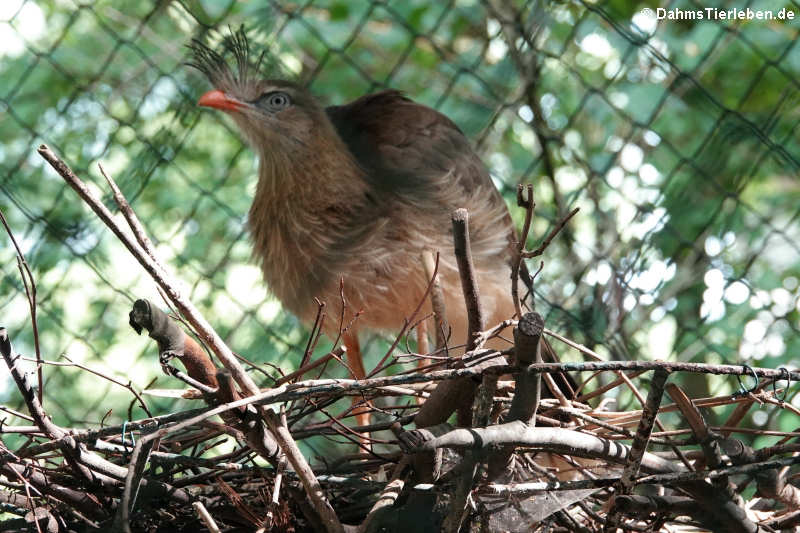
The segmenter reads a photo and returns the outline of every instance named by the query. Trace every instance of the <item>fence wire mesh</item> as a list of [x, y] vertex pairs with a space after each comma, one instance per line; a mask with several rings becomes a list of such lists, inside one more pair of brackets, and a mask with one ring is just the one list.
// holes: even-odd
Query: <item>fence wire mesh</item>
[[[0, 8], [0, 204], [37, 279], [39, 335], [44, 358], [101, 367], [143, 388], [158, 374], [151, 345], [127, 327], [127, 313], [136, 297], [161, 301], [148, 277], [36, 153], [38, 144], [49, 144], [113, 206], [96, 164], [114, 176], [188, 293], [233, 348], [249, 359], [290, 368], [298, 363], [307, 332], [268, 293], [251, 259], [244, 219], [255, 187], [255, 158], [226, 118], [197, 108], [196, 99], [208, 87], [186, 64], [190, 38], [212, 38], [242, 24], [258, 31], [259, 42], [327, 104], [341, 103], [382, 87], [394, 87], [450, 116], [474, 142], [519, 222], [523, 213], [512, 206], [517, 182], [534, 183], [537, 205], [531, 245], [574, 206], [582, 210], [550, 249], [538, 280], [537, 302], [550, 327], [612, 359], [662, 359], [795, 367], [799, 364], [800, 192], [800, 106], [800, 3], [721, 2], [717, 8], [794, 13], [789, 19], [658, 20], [657, 6], [649, 2], [496, 2], [492, 0], [334, 1], [246, 3], [193, 0], [149, 2], [5, 0]], [[103, 391], [86, 374], [67, 367], [47, 367], [45, 406], [61, 422], [97, 421], [110, 408], [118, 421], [126, 419], [129, 397], [109, 383]], [[4, 237], [0, 253], [0, 321], [11, 331], [19, 352], [34, 354], [28, 305], [10, 241]], [[736, 380], [699, 377], [686, 385], [695, 397], [735, 391]], [[794, 430], [794, 422], [770, 409], [751, 414], [754, 427]], [[670, 12], [705, 10], [701, 3], [680, 0], [661, 7]], [[12, 407], [17, 400], [6, 377], [2, 394]], [[156, 411], [176, 408], [172, 401], [155, 400]]]

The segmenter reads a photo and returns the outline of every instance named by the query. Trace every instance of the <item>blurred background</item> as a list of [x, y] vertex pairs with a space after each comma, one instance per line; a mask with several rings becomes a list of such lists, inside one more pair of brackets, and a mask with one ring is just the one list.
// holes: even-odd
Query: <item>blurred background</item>
[[[271, 297], [249, 255], [246, 215], [255, 186], [256, 160], [225, 114], [198, 108], [195, 101], [209, 86], [199, 73], [186, 66], [190, 38], [217, 40], [240, 23], [257, 32], [256, 40], [327, 104], [343, 103], [370, 91], [392, 86], [450, 116], [475, 144], [520, 224], [524, 212], [513, 206], [517, 183], [534, 183], [537, 208], [529, 246], [535, 246], [572, 207], [582, 209], [547, 251], [537, 283], [537, 306], [550, 328], [610, 359], [669, 360], [796, 368], [800, 363], [800, 223], [800, 44], [800, 5], [796, 2], [637, 2], [446, 0], [325, 0], [254, 2], [215, 0], [134, 1], [2, 0], [0, 8], [0, 205], [32, 269], [38, 288], [38, 323], [42, 355], [46, 360], [83, 363], [137, 387], [181, 388], [182, 384], [159, 373], [156, 346], [127, 326], [127, 313], [137, 297], [162, 302], [149, 277], [35, 151], [41, 142], [49, 145], [116, 210], [96, 166], [98, 162], [117, 180], [171, 269], [184, 282], [186, 292], [233, 349], [254, 362], [295, 370], [309, 333]], [[126, 390], [74, 367], [44, 367], [46, 408], [59, 424], [85, 427], [145, 416]], [[35, 355], [28, 303], [9, 238], [0, 234], [0, 324], [8, 328], [18, 352]], [[794, 20], [658, 20], [656, 8], [697, 10], [709, 6], [794, 13]], [[733, 393], [739, 386], [734, 377], [684, 375], [679, 378], [693, 398]], [[796, 430], [794, 414], [766, 406], [750, 410], [747, 424], [756, 429]], [[0, 371], [0, 402], [15, 409], [23, 404], [8, 374]], [[186, 401], [147, 397], [155, 414], [197, 406]], [[368, 367], [386, 352], [388, 336], [368, 341]], [[617, 409], [636, 408], [627, 390], [617, 388]], [[581, 360], [578, 354], [556, 343], [565, 360]], [[786, 396], [799, 406], [795, 384]], [[324, 354], [331, 342], [323, 339], [317, 354]], [[724, 418], [725, 410], [716, 410], [711, 422]]]

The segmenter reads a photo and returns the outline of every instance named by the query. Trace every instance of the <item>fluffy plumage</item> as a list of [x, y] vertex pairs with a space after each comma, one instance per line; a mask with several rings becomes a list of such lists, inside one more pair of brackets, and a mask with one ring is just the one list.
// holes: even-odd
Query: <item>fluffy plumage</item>
[[[335, 309], [340, 305], [339, 286], [343, 277], [349, 315], [363, 309], [357, 328], [397, 330], [423, 297], [426, 284], [420, 257], [424, 249], [441, 253], [440, 269], [454, 344], [464, 342], [464, 306], [453, 254], [450, 213], [461, 206], [469, 210], [472, 250], [487, 320], [500, 321], [514, 314], [510, 293], [510, 264], [514, 234], [510, 216], [486, 169], [459, 128], [440, 112], [414, 102], [394, 89], [364, 96], [346, 105], [323, 108], [307, 90], [292, 81], [260, 78], [256, 73], [263, 64], [264, 55], [252, 62], [246, 37], [241, 30], [223, 40], [223, 52], [216, 52], [196, 41], [192, 46], [195, 58], [192, 65], [204, 72], [216, 90], [204, 96], [205, 104], [228, 111], [259, 156], [259, 180], [248, 220], [255, 249], [269, 287], [284, 305], [304, 320], [311, 320], [316, 310], [315, 296]], [[228, 55], [234, 57], [235, 70], [227, 64]]]

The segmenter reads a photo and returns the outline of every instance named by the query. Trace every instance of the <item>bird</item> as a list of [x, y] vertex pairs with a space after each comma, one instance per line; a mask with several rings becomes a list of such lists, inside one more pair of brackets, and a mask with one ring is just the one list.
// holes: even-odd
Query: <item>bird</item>
[[255, 60], [243, 28], [222, 40], [222, 52], [194, 40], [192, 66], [204, 73], [214, 88], [199, 97], [198, 105], [227, 112], [259, 158], [258, 180], [248, 218], [254, 255], [259, 261], [266, 284], [283, 306], [308, 325], [314, 321], [318, 308], [317, 299], [331, 306], [343, 305], [342, 322], [328, 319], [325, 334], [336, 339], [344, 323], [350, 325], [342, 335], [348, 365], [357, 380], [366, 377], [358, 336], [367, 331], [397, 331], [425, 298], [428, 282], [421, 256], [425, 251], [439, 253], [438, 270], [453, 344], [466, 338], [467, 317], [453, 247], [450, 215], [456, 208], [467, 208], [473, 261], [487, 325], [498, 323], [514, 316], [510, 274], [518, 239], [507, 205], [493, 183], [488, 170], [460, 128], [441, 112], [413, 101], [401, 91], [388, 89], [365, 95], [349, 103], [325, 107], [303, 84], [262, 74], [263, 54]]

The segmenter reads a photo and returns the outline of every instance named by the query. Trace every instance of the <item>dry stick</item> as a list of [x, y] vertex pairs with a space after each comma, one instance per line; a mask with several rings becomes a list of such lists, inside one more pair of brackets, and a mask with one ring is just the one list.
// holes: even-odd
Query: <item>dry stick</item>
[[[369, 455], [379, 458], [381, 457], [372, 451], [365, 443], [360, 441], [366, 440], [370, 443], [376, 443], [387, 444], [392, 441], [388, 441], [372, 438], [363, 439], [354, 429], [344, 424], [341, 420], [349, 416], [357, 416], [354, 412], [362, 407], [362, 403], [352, 405], [345, 412], [338, 416], [329, 413], [324, 406], [320, 406], [314, 399], [307, 399], [314, 409], [309, 411], [309, 413], [319, 411], [327, 418], [327, 427], [333, 431], [333, 434], [340, 436], [355, 444]], [[364, 396], [358, 393], [358, 396]]]
[[[617, 380], [596, 390], [579, 397], [578, 401], [585, 401], [601, 394], [616, 387], [624, 382], [629, 386], [641, 403], [642, 401], [641, 397], [632, 384], [631, 379], [640, 375], [644, 371], [639, 371], [629, 376], [624, 375], [621, 371], [616, 371], [618, 378]], [[604, 360], [600, 355], [581, 344], [572, 341], [560, 335], [545, 328], [544, 332], [596, 361], [602, 361]], [[578, 390], [583, 388], [587, 383], [599, 373], [598, 372], [579, 386]], [[662, 430], [661, 424], [656, 418], [656, 422]], [[575, 209], [569, 216], [570, 217], [576, 213]], [[677, 452], [680, 457], [680, 452]]]
[[[625, 465], [630, 454], [630, 447], [595, 435], [562, 428], [540, 427], [533, 428], [521, 421], [515, 421], [482, 428], [456, 428], [442, 435], [423, 442], [411, 450], [434, 450], [440, 448], [469, 449], [488, 449], [500, 445], [516, 445], [592, 459], [599, 459]], [[641, 461], [641, 466], [644, 471], [653, 473], [674, 472], [681, 472], [685, 470], [684, 466], [652, 454], [645, 452]]]
[[536, 425], [536, 412], [539, 407], [539, 399], [541, 395], [542, 385], [541, 376], [536, 374], [529, 374], [523, 369], [532, 363], [542, 363], [541, 339], [544, 328], [544, 320], [538, 312], [524, 314], [514, 330], [514, 360], [521, 371], [517, 378], [517, 387], [507, 417], [508, 421], [519, 420], [532, 425]]
[[[556, 407], [555, 411], [560, 412], [585, 422], [593, 426], [605, 429], [621, 435], [625, 439], [633, 439], [635, 435], [627, 429], [623, 427], [607, 423], [586, 414], [580, 410], [575, 408]], [[664, 446], [675, 446], [674, 441], [657, 438], [651, 435], [649, 442]], [[587, 426], [579, 426], [579, 429], [587, 430]], [[615, 437], [603, 434], [607, 439]]]
[[[626, 381], [618, 377], [617, 379], [588, 393], [578, 396], [575, 400], [584, 403], [593, 398], [601, 395], [608, 391], [617, 387]], [[583, 383], [576, 392], [580, 392], [584, 385], [590, 381], [595, 377], [601, 374], [603, 372], [595, 372], [592, 376]], [[646, 372], [647, 371], [641, 370], [639, 371], [633, 372], [628, 375], [629, 380], [635, 378]]]
[[[247, 397], [232, 404], [228, 404], [211, 409], [195, 409], [127, 423], [128, 429], [134, 431], [155, 425], [162, 425], [166, 435], [170, 433], [198, 423], [221, 412], [251, 403], [278, 403], [309, 395], [345, 394], [352, 391], [367, 391], [394, 385], [433, 382], [463, 378], [473, 379], [485, 373], [500, 375], [517, 372], [517, 368], [507, 365], [459, 368], [422, 373], [412, 373], [361, 380], [341, 379], [309, 380], [264, 391], [254, 397]], [[685, 371], [716, 374], [732, 374], [751, 375], [754, 371], [758, 376], [787, 378], [781, 370], [756, 367], [745, 369], [737, 365], [717, 365], [698, 363], [679, 363], [631, 361], [627, 362], [584, 363], [543, 363], [529, 366], [528, 371], [535, 372], [557, 373], [567, 370], [583, 371], [596, 370], [617, 370], [619, 365], [624, 365], [623, 370], [635, 370], [650, 371], [660, 367], [673, 371]], [[87, 432], [73, 431], [75, 440], [84, 441], [119, 434], [122, 425]], [[25, 457], [49, 452], [57, 448], [58, 442], [50, 442], [34, 446], [18, 454]], [[711, 407], [730, 403], [730, 399], [724, 400], [712, 398], [694, 402], [700, 407]], [[800, 372], [789, 373], [789, 378], [800, 382]], [[191, 422], [180, 427], [171, 424], [191, 418]], [[661, 412], [675, 411], [674, 404], [662, 407]], [[630, 419], [636, 421], [640, 415], [634, 412], [635, 416]], [[607, 414], [601, 412], [594, 415]]]
[[476, 335], [477, 341], [476, 339], [477, 346], [482, 347], [488, 340], [497, 336], [508, 327], [517, 325], [517, 320], [506, 319], [498, 324]]
[[16, 464], [5, 462], [0, 464], [0, 472], [10, 479], [18, 478], [25, 483], [26, 491], [29, 485], [41, 494], [47, 495], [66, 504], [72, 509], [96, 519], [102, 519], [107, 517], [106, 511], [100, 503], [88, 496], [86, 492], [63, 486], [53, 482], [50, 478], [32, 468], [30, 463]]
[[566, 224], [581, 208], [576, 207], [559, 221], [556, 226], [545, 239], [536, 250], [530, 251], [522, 251], [522, 257], [527, 259], [536, 257], [542, 255], [556, 235], [563, 229]]
[[[328, 501], [320, 484], [310, 466], [300, 452], [287, 427], [272, 410], [265, 410], [266, 418], [268, 424], [272, 430], [282, 450], [291, 452], [286, 454], [288, 459], [301, 481], [316, 511], [320, 516], [327, 531], [334, 533], [344, 533], [344, 528], [338, 518], [334, 509]], [[299, 456], [303, 461], [298, 460]]]
[[[197, 409], [126, 423], [131, 431], [162, 424], [166, 435], [202, 421], [223, 411], [256, 402], [267, 403], [285, 402], [301, 396], [343, 394], [353, 391], [367, 391], [387, 386], [457, 379], [463, 377], [475, 378], [488, 371], [498, 375], [516, 372], [514, 366], [498, 365], [489, 367], [473, 368], [460, 368], [423, 373], [417, 373], [387, 376], [359, 381], [342, 379], [310, 380], [262, 392], [258, 396], [241, 400], [234, 404], [212, 409]], [[597, 370], [616, 370], [619, 365], [625, 365], [624, 370], [639, 370], [646, 371], [661, 367], [674, 371], [687, 371], [704, 373], [749, 375], [753, 372], [760, 376], [786, 378], [783, 371], [758, 367], [745, 369], [737, 365], [715, 365], [699, 363], [678, 363], [633, 361], [629, 362], [584, 363], [543, 363], [529, 367], [530, 371], [554, 373], [570, 370], [582, 371]], [[119, 434], [121, 425], [90, 431], [73, 430], [75, 440], [82, 442]], [[52, 441], [26, 449], [18, 454], [22, 457], [35, 456], [58, 448], [59, 443]], [[710, 407], [729, 404], [731, 399], [709, 399], [694, 401], [699, 407]], [[170, 424], [185, 420], [195, 417], [187, 426], [178, 427]], [[788, 377], [800, 382], [800, 372], [791, 372]], [[673, 411], [677, 408], [669, 405], [662, 408], [662, 412]], [[641, 416], [637, 413], [634, 420]]]
[[702, 480], [707, 478], [712, 479], [720, 477], [727, 477], [752, 474], [772, 469], [781, 468], [785, 466], [792, 466], [800, 464], [800, 456], [793, 456], [788, 458], [774, 459], [712, 470], [708, 470], [689, 472], [683, 471], [671, 474], [661, 474], [655, 473], [641, 477], [636, 480], [636, 484], [664, 484], [677, 485], [685, 482]]
[[202, 394], [208, 394], [212, 395], [217, 392], [217, 388], [209, 386], [201, 382], [196, 380], [182, 371], [171, 365], [166, 364], [161, 367], [169, 370], [165, 373], [170, 376], [175, 378], [200, 391], [202, 398]]
[[304, 352], [299, 366], [302, 367], [306, 365], [309, 361], [317, 344], [322, 332], [322, 327], [326, 317], [325, 311], [326, 303], [315, 298], [318, 307], [314, 322], [312, 326]]
[[[749, 398], [735, 395], [728, 395], [720, 397], [700, 398], [691, 401], [699, 408], [710, 408], [729, 405], [736, 403], [749, 403], [753, 401]], [[608, 418], [613, 420], [616, 425], [623, 426], [637, 424], [638, 420], [641, 415], [641, 409], [624, 412], [598, 411], [594, 413], [595, 416]], [[662, 406], [659, 412], [663, 413], [674, 412], [679, 409], [675, 403]], [[746, 429], [740, 428], [720, 429], [718, 428], [714, 431], [747, 431]], [[690, 429], [667, 432], [658, 432], [661, 433], [673, 433], [678, 434], [690, 432]], [[769, 397], [762, 393], [761, 394], [763, 401], [768, 401]]]
[[[511, 277], [512, 283], [511, 292], [513, 301], [515, 308], [515, 315], [518, 319], [522, 316], [518, 288], [519, 274], [522, 262], [522, 256], [529, 232], [533, 213], [536, 205], [533, 196], [533, 185], [529, 184], [523, 188], [523, 184], [519, 184], [517, 191], [517, 205], [526, 209], [523, 227], [512, 263], [512, 268]], [[525, 198], [524, 191], [527, 191], [527, 198]]]
[[[12, 347], [5, 328], [0, 327], [0, 351], [37, 425], [54, 441], [55, 446], [61, 448], [67, 461], [76, 473], [79, 479], [84, 479], [90, 483], [97, 484], [102, 486], [115, 485], [119, 479], [123, 479], [129, 474], [125, 468], [110, 462], [96, 454], [89, 451], [62, 428], [53, 423], [47, 416], [24, 375], [16, 365], [19, 356], [14, 354]], [[146, 484], [164, 495], [181, 502], [186, 503], [189, 499], [188, 494], [181, 490], [176, 490], [166, 483], [150, 480]]]
[[[281, 434], [272, 433], [278, 438], [282, 450], [289, 449], [290, 453], [286, 454], [297, 474], [304, 486], [315, 509], [323, 519], [326, 527], [329, 531], [340, 533], [343, 529], [329, 504], [321, 495], [321, 487], [306, 463], [307, 472], [299, 472], [298, 467], [303, 467], [302, 463], [293, 462], [292, 458], [300, 452], [284, 425], [281, 429], [279, 422], [274, 418], [265, 419], [272, 430], [274, 426]], [[296, 385], [285, 385], [277, 389], [247, 397], [206, 410], [195, 416], [172, 426], [162, 428], [141, 438], [137, 442], [132, 455], [132, 461], [138, 458], [142, 448], [151, 441], [161, 438], [171, 433], [196, 424], [212, 416], [266, 399], [273, 399], [281, 396], [281, 402], [301, 395], [284, 396], [288, 388], [297, 389]], [[328, 508], [329, 512], [320, 513], [316, 503], [321, 500]], [[328, 389], [331, 384], [340, 380], [319, 380], [325, 382], [324, 389]], [[363, 387], [363, 381], [349, 380], [343, 380], [353, 383], [355, 387]], [[126, 490], [135, 483], [131, 474], [130, 481], [126, 480]], [[277, 417], [272, 410], [263, 410], [270, 415]], [[378, 378], [378, 382], [385, 378]]]
[[[286, 468], [286, 462], [282, 461], [278, 466], [275, 471], [272, 496], [266, 517], [267, 523], [272, 524], [274, 520], [274, 515], [279, 506], [280, 500], [280, 493], [284, 475], [284, 472]], [[285, 417], [285, 411], [282, 410], [281, 415], [283, 420]]]
[[[756, 375], [760, 378], [778, 378], [789, 381], [800, 381], [800, 371], [796, 370], [788, 371], [762, 367], [746, 367], [742, 365], [716, 364], [660, 361], [593, 361], [585, 362], [541, 363], [528, 367], [528, 371], [545, 373], [603, 371], [615, 371], [654, 370], [658, 368], [662, 368], [671, 372], [690, 372], [723, 375]], [[502, 371], [499, 367], [496, 371]]]
[[29, 383], [27, 377], [18, 365], [20, 356], [14, 352], [9, 336], [5, 328], [0, 327], [0, 352], [37, 426], [45, 434], [52, 440], [60, 441], [60, 446], [67, 462], [74, 471], [77, 477], [89, 483], [99, 480], [102, 476], [95, 476], [80, 460], [82, 452], [78, 445], [65, 431], [50, 420]]
[[166, 272], [167, 268], [160, 260], [151, 241], [147, 235], [146, 231], [114, 180], [106, 174], [102, 164], [98, 163], [98, 167], [102, 176], [104, 177], [112, 192], [114, 200], [127, 222], [132, 232], [138, 243], [144, 251], [160, 268]]
[[460, 208], [452, 213], [451, 218], [454, 242], [454, 251], [456, 258], [464, 297], [467, 310], [468, 326], [468, 335], [465, 352], [472, 351], [476, 346], [476, 335], [485, 329], [485, 321], [480, 302], [479, 290], [471, 253], [471, 246], [469, 236], [469, 216], [466, 209]]
[[[241, 417], [235, 416], [231, 413], [222, 414], [221, 417], [226, 425], [242, 432], [250, 449], [274, 463], [276, 459], [270, 455], [274, 452], [270, 448], [272, 440], [268, 435], [261, 419], [256, 414], [256, 409], [248, 408], [243, 408], [238, 411]], [[219, 369], [216, 373], [216, 382], [219, 388], [216, 394], [216, 398], [218, 402], [226, 403], [240, 399], [241, 397], [235, 387], [235, 383], [228, 369]]]
[[[318, 424], [313, 424], [299, 429], [293, 430], [293, 437], [297, 440], [324, 435], [335, 435], [339, 433], [332, 425], [332, 421], [328, 421]], [[356, 434], [370, 433], [389, 429], [395, 421], [388, 421], [384, 422], [376, 423], [360, 426], [351, 426], [347, 428]], [[400, 416], [397, 420], [401, 425], [409, 424], [413, 421], [415, 414]], [[391, 409], [395, 410], [408, 409], [413, 409], [415, 406], [392, 406]]]
[[[26, 508], [36, 512], [36, 506], [30, 493], [31, 484], [23, 477], [22, 473], [12, 470], [12, 477], [15, 477], [20, 480], [25, 489], [25, 499], [24, 497], [25, 504], [20, 506], [23, 507], [22, 512], [16, 514], [25, 515], [24, 509]], [[36, 519], [36, 527], [37, 533], [42, 533], [38, 518]], [[3, 498], [0, 501], [5, 501], [9, 503], [16, 503], [14, 500]], [[81, 516], [87, 523], [91, 523], [91, 521]], [[76, 511], [76, 515], [80, 516]]]
[[[756, 402], [752, 399], [747, 397], [746, 401], [740, 402], [728, 418], [723, 424], [723, 426], [734, 427], [738, 426], [741, 421], [746, 415], [750, 409]], [[731, 432], [725, 432], [722, 436], [729, 436]]]
[[446, 318], [446, 309], [444, 296], [440, 278], [437, 272], [438, 271], [439, 255], [437, 251], [435, 258], [432, 253], [428, 251], [424, 251], [422, 255], [422, 260], [426, 278], [434, 280], [431, 288], [430, 297], [434, 316], [435, 340], [435, 349], [438, 350], [446, 349], [447, 338], [446, 333], [448, 329]]
[[[684, 483], [738, 475], [749, 475], [784, 466], [800, 464], [800, 457], [787, 458], [722, 468], [714, 470], [670, 472], [646, 475], [634, 479], [634, 485], [658, 485], [679, 486]], [[515, 495], [521, 497], [557, 491], [567, 491], [611, 487], [619, 482], [619, 478], [608, 477], [584, 480], [570, 481], [556, 481], [521, 483], [509, 485], [489, 484], [482, 486], [481, 490], [493, 494], [505, 496]], [[606, 457], [596, 456], [596, 458], [617, 463], [621, 462], [619, 456], [612, 454], [612, 449], [604, 450]], [[434, 485], [422, 484], [412, 487], [417, 491], [429, 491], [434, 489]], [[650, 464], [646, 453], [643, 467], [647, 465], [657, 467], [659, 464]], [[674, 465], [673, 462], [663, 464]]]
[[37, 363], [37, 375], [38, 389], [37, 394], [40, 405], [43, 403], [43, 390], [44, 382], [43, 377], [42, 360], [38, 328], [36, 301], [36, 284], [30, 268], [1, 209], [0, 212], [0, 219], [15, 249], [19, 268], [30, 310], [32, 329], [34, 340], [34, 347]]
[[370, 530], [371, 526], [380, 515], [381, 510], [393, 505], [401, 494], [405, 485], [405, 481], [402, 476], [404, 472], [409, 466], [409, 460], [408, 456], [404, 456], [396, 466], [390, 480], [381, 491], [376, 501], [357, 531], [359, 533], [365, 533]]
[[[646, 403], [643, 397], [629, 377], [622, 372], [615, 373], [623, 380], [642, 406]], [[692, 468], [689, 462], [685, 457], [682, 451], [676, 446], [671, 446], [674, 452], [684, 464], [688, 468]], [[658, 429], [662, 432], [666, 430], [664, 426], [657, 417], [653, 420]]]
[[112, 530], [117, 531], [121, 530], [125, 533], [131, 533], [130, 520], [130, 512], [138, 494], [139, 485], [143, 476], [146, 463], [153, 448], [153, 440], [140, 439], [135, 445], [130, 459], [122, 496], [119, 503]]
[[[178, 284], [159, 262], [148, 254], [124, 232], [114, 220], [112, 214], [81, 179], [46, 145], [41, 145], [37, 151], [75, 191], [115, 235], [154, 280], [165, 292], [171, 301], [187, 319], [222, 362], [232, 373], [237, 382], [247, 393], [254, 394], [258, 392], [258, 387], [237, 360], [229, 348], [192, 303], [178, 291]], [[137, 227], [141, 228], [137, 221]]]
[[715, 436], [710, 430], [702, 414], [680, 387], [673, 383], [670, 383], [667, 388], [668, 394], [682, 414], [690, 427], [693, 435], [700, 444], [705, 456], [706, 462], [710, 468], [716, 468], [722, 464], [723, 460], [719, 445], [715, 440]]
[[[126, 423], [128, 430], [134, 431], [160, 425], [162, 433], [158, 437], [163, 437], [201, 422], [223, 412], [253, 403], [269, 404], [290, 401], [294, 399], [316, 395], [328, 395], [343, 394], [353, 391], [366, 391], [393, 385], [458, 379], [463, 377], [470, 378], [480, 377], [483, 372], [489, 372], [490, 368], [462, 368], [424, 373], [407, 374], [367, 379], [363, 380], [339, 379], [310, 380], [282, 386], [262, 392], [255, 396], [251, 396], [212, 408], [202, 408]], [[83, 433], [77, 432], [73, 437], [80, 442], [119, 434], [122, 428], [120, 425]], [[18, 454], [22, 457], [35, 456], [58, 448], [59, 442], [54, 441], [32, 447]], [[510, 372], [513, 368], [503, 366], [504, 371], [497, 372], [498, 374]], [[385, 423], [366, 427], [385, 429]]]
[[[638, 474], [642, 459], [645, 453], [656, 418], [664, 391], [669, 372], [663, 369], [657, 369], [654, 373], [647, 399], [643, 406], [643, 413], [634, 439], [631, 445], [630, 454], [617, 486], [617, 494], [627, 495], [632, 492], [635, 478]], [[609, 532], [616, 531], [621, 517], [613, 504], [607, 515], [604, 531]]]
[[8, 407], [0, 405], [0, 410], [9, 414], [16, 417], [32, 422], [33, 418], [29, 416]]
[[37, 426], [10, 426], [3, 423], [0, 426], [0, 433], [5, 434], [15, 433], [20, 434], [36, 434], [36, 436], [45, 436], [46, 434]]
[[[715, 475], [707, 475], [713, 485], [705, 481], [705, 475], [703, 480], [695, 479], [688, 480], [688, 476], [680, 483], [680, 487], [702, 505], [707, 510], [707, 514], [697, 515], [693, 517], [708, 524], [711, 529], [728, 531], [738, 533], [754, 533], [759, 530], [758, 526], [749, 519], [744, 511], [733, 498], [734, 490], [719, 490], [719, 484], [728, 479], [727, 473], [720, 470], [713, 471]], [[644, 479], [651, 480], [659, 476], [649, 476]], [[686, 475], [681, 474], [678, 479]]]
[[[166, 425], [204, 413], [205, 409], [199, 408], [176, 413], [169, 414], [125, 423], [125, 427], [127, 431], [137, 431], [144, 428], [161, 425]], [[102, 429], [89, 431], [80, 429], [68, 428], [71, 435], [78, 442], [89, 442], [111, 436], [120, 435], [124, 425], [102, 427]], [[51, 441], [42, 444], [31, 446], [16, 453], [22, 458], [32, 457], [53, 451], [59, 447], [60, 441]], [[4, 459], [4, 454], [0, 453], [0, 459]]]
[[795, 528], [800, 525], [800, 508], [799, 510], [788, 512], [780, 516], [771, 518], [760, 523], [765, 526], [770, 527], [775, 531], [791, 531]]
[[220, 533], [220, 529], [210, 514], [202, 503], [198, 501], [192, 503], [192, 506], [196, 512], [203, 522], [210, 533]]
[[[173, 303], [188, 320], [201, 337], [218, 357], [225, 367], [229, 369], [237, 382], [247, 394], [254, 395], [259, 393], [259, 389], [218, 334], [191, 302], [178, 291], [178, 285], [169, 273], [152, 257], [146, 253], [123, 232], [113, 219], [112, 215], [105, 206], [62, 160], [45, 145], [41, 145], [38, 150], [39, 154], [51, 165], [93, 210], [165, 292]], [[277, 438], [278, 443], [286, 446], [281, 448], [301, 478], [314, 508], [322, 517], [326, 517], [326, 527], [331, 531], [339, 532], [343, 529], [335, 514], [329, 515], [330, 505], [318, 489], [319, 485], [305, 458], [292, 439]], [[260, 414], [273, 432], [280, 429], [275, 424], [275, 414], [264, 408], [259, 408]], [[133, 216], [130, 222], [144, 235], [143, 228]], [[126, 485], [133, 478], [127, 477]], [[309, 474], [312, 478], [306, 479]]]
[[[715, 469], [724, 464], [719, 442], [709, 428], [701, 413], [679, 386], [673, 383], [668, 386], [667, 391], [669, 395], [678, 407], [689, 425], [695, 438], [700, 443], [708, 468]], [[711, 481], [720, 499], [726, 499], [725, 505], [736, 505], [737, 494], [736, 487], [727, 477], [720, 477]]]
[[[451, 216], [453, 230], [454, 248], [468, 317], [468, 335], [466, 343], [466, 351], [473, 351], [477, 345], [477, 336], [485, 327], [478, 286], [472, 258], [469, 230], [469, 216], [466, 209], [461, 208], [454, 211]], [[443, 523], [443, 531], [450, 533], [458, 533], [464, 518], [469, 496], [472, 489], [481, 455], [478, 451], [467, 450], [461, 465], [463, 471], [456, 484], [455, 492], [451, 500], [449, 511]], [[472, 426], [487, 424], [497, 380], [497, 376], [493, 377], [485, 374], [477, 394], [474, 395], [473, 406]], [[465, 383], [461, 386], [469, 386], [474, 391], [474, 386], [470, 383]]]
[[[535, 427], [536, 413], [539, 407], [541, 392], [541, 375], [526, 372], [524, 368], [533, 363], [538, 363], [542, 361], [541, 346], [541, 341], [544, 325], [544, 321], [540, 314], [532, 311], [523, 315], [514, 331], [515, 346], [514, 351], [515, 355], [514, 360], [520, 371], [516, 378], [515, 392], [508, 412], [505, 416], [505, 421], [518, 420]], [[515, 448], [511, 446], [506, 446], [499, 449], [490, 456], [488, 462], [488, 480], [493, 480], [507, 470]]]
[[[393, 385], [433, 381], [456, 380], [460, 378], [472, 378], [480, 376], [484, 373], [499, 375], [516, 372], [517, 368], [507, 365], [460, 368], [423, 373], [406, 374], [361, 380], [339, 379], [309, 380], [265, 391], [255, 396], [247, 398], [209, 410], [193, 410], [188, 413], [198, 418], [186, 425], [191, 425], [226, 410], [251, 403], [267, 404], [287, 401], [301, 396], [343, 393], [354, 391], [365, 391]], [[633, 370], [651, 370], [662, 368], [672, 371], [688, 371], [704, 373], [749, 375], [754, 372], [760, 376], [776, 376], [782, 373], [778, 370], [756, 367], [745, 369], [737, 365], [717, 365], [698, 363], [679, 363], [638, 361], [612, 362], [599, 363], [542, 363], [528, 366], [527, 371], [532, 372], [559, 373], [568, 370], [580, 371], [601, 369], [606, 370]], [[795, 371], [788, 375], [793, 380], [800, 381], [800, 373]], [[178, 430], [171, 426], [164, 429], [168, 432]], [[662, 411], [676, 409], [667, 405]], [[173, 420], [179, 415], [170, 415]]]
[[[709, 426], [709, 429], [720, 434], [724, 433], [739, 433], [756, 435], [761, 436], [775, 436], [787, 438], [795, 438], [800, 437], [800, 432], [787, 432], [771, 430], [766, 430], [746, 428], [721, 426]], [[687, 428], [687, 429], [674, 430], [659, 432], [655, 432], [654, 435], [667, 437], [691, 434], [692, 430]]]
[[[786, 476], [781, 474], [778, 469], [771, 469], [759, 473], [755, 476], [758, 488], [758, 492], [762, 497], [779, 500], [790, 509], [800, 508], [800, 488], [786, 482]], [[720, 445], [735, 466], [758, 461], [759, 454], [763, 450], [755, 450], [736, 439], [727, 439], [721, 440]]]
[[276, 381], [275, 386], [277, 387], [290, 382], [328, 361], [332, 358], [340, 359], [345, 355], [346, 349], [342, 344], [330, 352], [325, 355], [320, 357], [314, 361], [309, 363], [295, 371], [282, 377]]
[[33, 359], [26, 357], [21, 357], [22, 360], [30, 361], [52, 366], [74, 367], [98, 376], [114, 384], [126, 389], [133, 395], [140, 405], [142, 409], [149, 417], [153, 416], [147, 407], [142, 397], [134, 388], [130, 379], [126, 384], [100, 371], [91, 368], [82, 364], [73, 362], [68, 356], [62, 355], [66, 362]]
[[[429, 317], [424, 317], [415, 323], [417, 343], [417, 353], [422, 354], [426, 354], [431, 351], [428, 336], [428, 323], [427, 321]], [[417, 362], [417, 367], [425, 367], [429, 365], [430, 361], [424, 357], [420, 357]], [[406, 347], [409, 352], [408, 342], [406, 342]]]
[[604, 361], [605, 359], [595, 352], [583, 345], [570, 340], [546, 328], [545, 327], [544, 333], [562, 342], [588, 356], [595, 361]]

